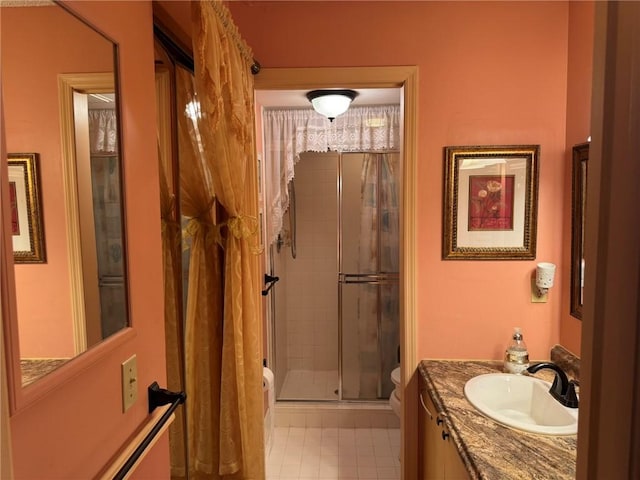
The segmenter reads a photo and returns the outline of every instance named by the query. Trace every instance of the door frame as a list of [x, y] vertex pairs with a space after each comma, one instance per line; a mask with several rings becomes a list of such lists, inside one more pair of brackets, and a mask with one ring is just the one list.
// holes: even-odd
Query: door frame
[[263, 68], [254, 79], [254, 90], [310, 90], [320, 88], [401, 88], [401, 113], [403, 120], [401, 129], [402, 143], [402, 213], [400, 220], [400, 328], [402, 404], [401, 417], [401, 462], [403, 479], [417, 478], [418, 442], [418, 427], [416, 421], [418, 409], [417, 400], [417, 368], [419, 360], [417, 356], [416, 313], [416, 184], [417, 153], [418, 66], [397, 66], [393, 67], [340, 67], [318, 68]]
[[640, 145], [637, 128], [640, 123], [640, 49], [637, 44], [640, 21], [640, 5], [636, 2], [595, 2], [595, 30], [591, 125], [592, 141], [590, 147], [586, 214], [585, 255], [588, 273], [585, 279], [585, 301], [583, 306], [581, 386], [580, 411], [578, 429], [576, 478], [580, 480], [604, 478], [640, 478], [640, 463], [637, 453], [640, 446], [640, 300], [640, 277], [638, 273], [640, 253], [640, 225], [633, 220], [638, 197], [638, 152]]
[[[100, 93], [111, 93], [115, 91], [115, 81], [113, 73], [72, 73], [58, 75], [58, 85], [62, 150], [63, 187], [65, 194], [65, 202], [67, 243], [75, 352], [76, 356], [86, 351], [88, 347], [101, 341], [101, 322], [96, 250], [92, 207], [82, 215], [81, 211], [86, 207], [87, 199], [91, 199], [91, 185], [87, 119], [81, 119], [74, 107], [77, 94]], [[85, 188], [80, 192], [80, 185], [88, 185], [89, 191]]]

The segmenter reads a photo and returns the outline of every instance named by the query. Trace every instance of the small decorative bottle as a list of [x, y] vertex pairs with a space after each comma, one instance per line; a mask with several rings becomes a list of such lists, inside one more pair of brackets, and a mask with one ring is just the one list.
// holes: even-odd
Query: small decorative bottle
[[505, 352], [504, 371], [508, 373], [520, 374], [529, 367], [529, 357], [527, 347], [523, 339], [523, 336], [519, 327], [515, 327], [512, 339]]

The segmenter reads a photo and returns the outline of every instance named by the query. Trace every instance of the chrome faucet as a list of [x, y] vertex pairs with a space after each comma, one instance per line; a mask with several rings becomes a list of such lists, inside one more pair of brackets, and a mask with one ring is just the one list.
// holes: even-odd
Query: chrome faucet
[[542, 369], [549, 369], [555, 371], [555, 377], [549, 392], [553, 397], [564, 406], [570, 408], [578, 408], [578, 399], [575, 390], [576, 382], [567, 380], [568, 378], [564, 371], [558, 366], [551, 362], [541, 362], [530, 366], [525, 370], [529, 373], [534, 374]]

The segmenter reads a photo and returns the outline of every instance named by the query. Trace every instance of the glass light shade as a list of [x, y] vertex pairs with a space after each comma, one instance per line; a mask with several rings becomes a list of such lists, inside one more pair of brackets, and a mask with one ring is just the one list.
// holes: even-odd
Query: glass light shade
[[336, 117], [346, 112], [354, 98], [359, 94], [355, 91], [351, 90], [315, 90], [307, 93], [307, 98], [312, 104], [315, 111], [327, 117], [332, 121]]
[[312, 105], [315, 111], [329, 118], [334, 118], [342, 114], [347, 111], [351, 103], [351, 99], [342, 95], [328, 95], [326, 96], [318, 97], [312, 100]]

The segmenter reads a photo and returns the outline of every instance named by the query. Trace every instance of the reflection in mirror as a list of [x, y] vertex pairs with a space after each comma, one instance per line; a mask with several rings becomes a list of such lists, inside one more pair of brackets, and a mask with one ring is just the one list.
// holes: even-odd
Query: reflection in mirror
[[1, 59], [6, 143], [8, 152], [37, 152], [39, 160], [42, 204], [43, 241], [46, 245], [46, 263], [15, 265], [18, 337], [23, 386], [29, 384], [128, 325], [126, 289], [126, 261], [124, 241], [120, 141], [118, 121], [117, 50], [113, 42], [61, 6], [39, 2], [37, 7], [22, 1], [22, 6], [1, 6]]
[[571, 258], [571, 281], [570, 314], [578, 319], [582, 318], [585, 267], [584, 252], [584, 232], [586, 197], [587, 171], [589, 152], [589, 142], [573, 146], [572, 189], [572, 235]]

